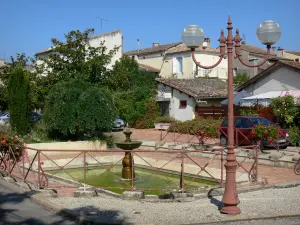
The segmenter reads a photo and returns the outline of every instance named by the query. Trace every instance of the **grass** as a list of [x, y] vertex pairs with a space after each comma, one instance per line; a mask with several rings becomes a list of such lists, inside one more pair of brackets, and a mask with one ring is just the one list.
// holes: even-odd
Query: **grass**
[[[144, 189], [145, 194], [152, 194], [159, 195], [167, 193], [171, 189], [179, 189], [180, 183], [180, 176], [176, 174], [172, 174], [168, 173], [153, 171], [149, 169], [135, 167], [135, 178], [136, 176], [135, 187], [137, 189]], [[87, 184], [97, 187], [101, 187], [119, 194], [123, 193], [122, 187], [123, 189], [131, 189], [131, 181], [121, 181], [122, 167], [120, 166], [116, 166], [107, 171], [107, 167], [88, 167], [86, 175], [86, 180]], [[84, 182], [84, 177], [83, 168], [77, 168], [73, 169], [68, 169], [66, 170], [72, 177], [71, 177], [66, 173], [62, 171], [46, 171], [57, 176], [69, 179], [73, 179], [72, 176], [78, 181], [82, 183]], [[184, 179], [185, 189], [194, 189], [198, 188], [202, 186], [214, 186], [217, 182], [202, 179], [189, 177], [185, 176]], [[148, 189], [155, 188], [166, 189], [164, 190], [147, 190]]]

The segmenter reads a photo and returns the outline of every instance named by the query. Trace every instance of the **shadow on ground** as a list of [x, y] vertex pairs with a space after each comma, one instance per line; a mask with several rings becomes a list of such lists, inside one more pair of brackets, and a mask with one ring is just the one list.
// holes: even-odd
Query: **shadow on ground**
[[[96, 208], [92, 206], [77, 208], [73, 210], [68, 210], [64, 209], [58, 212], [54, 212], [50, 210], [47, 210], [33, 202], [30, 197], [34, 194], [34, 192], [16, 193], [2, 193], [0, 190], [0, 225], [45, 225], [43, 224], [52, 225], [64, 225], [87, 224], [95, 225], [100, 223], [105, 224], [129, 224], [123, 216], [117, 211], [103, 211]], [[87, 220], [85, 222], [76, 220], [75, 215], [80, 216], [84, 216]], [[70, 211], [72, 215], [70, 215]]]

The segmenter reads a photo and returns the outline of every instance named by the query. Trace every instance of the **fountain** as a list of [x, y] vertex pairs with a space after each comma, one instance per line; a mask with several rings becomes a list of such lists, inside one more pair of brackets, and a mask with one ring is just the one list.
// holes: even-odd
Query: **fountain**
[[[125, 180], [130, 180], [135, 178], [135, 172], [132, 173], [132, 170], [133, 160], [131, 152], [126, 152], [124, 157], [122, 161], [123, 168], [122, 169], [122, 179]], [[126, 137], [125, 141], [121, 142], [115, 142], [116, 146], [124, 150], [132, 150], [140, 147], [142, 143], [142, 141], [132, 141], [130, 137], [131, 137], [132, 131], [127, 127], [126, 127], [123, 132], [124, 133]], [[133, 174], [133, 178], [132, 176]]]

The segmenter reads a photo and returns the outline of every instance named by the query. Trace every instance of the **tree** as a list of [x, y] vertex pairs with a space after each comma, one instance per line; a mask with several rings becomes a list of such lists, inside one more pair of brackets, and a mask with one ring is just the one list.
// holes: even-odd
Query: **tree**
[[49, 131], [57, 137], [63, 136], [69, 139], [74, 138], [76, 139], [81, 138], [85, 135], [94, 135], [98, 131], [102, 131], [111, 128], [115, 117], [115, 110], [111, 94], [105, 90], [93, 86], [89, 83], [78, 79], [74, 79], [69, 81], [63, 81], [56, 84], [50, 91], [47, 97], [45, 107], [45, 113], [44, 118]]
[[92, 29], [88, 29], [83, 32], [76, 30], [71, 31], [65, 35], [65, 42], [58, 41], [55, 37], [51, 39], [53, 46], [48, 56], [40, 59], [43, 63], [37, 66], [38, 73], [46, 72], [47, 74], [46, 78], [50, 84], [54, 84], [60, 81], [67, 81], [71, 79], [81, 79], [88, 82], [101, 82], [106, 79], [109, 73], [107, 66], [110, 62], [118, 47], [108, 52], [103, 42], [97, 47], [90, 46], [89, 39], [94, 30]]
[[250, 78], [248, 74], [249, 73], [244, 72], [240, 72], [235, 75], [237, 76], [234, 76], [233, 81], [236, 86], [239, 86], [243, 84], [249, 80]]
[[[8, 110], [9, 92], [8, 85], [10, 74], [13, 72], [15, 68], [24, 68], [27, 64], [28, 62], [32, 60], [31, 58], [26, 56], [24, 53], [19, 53], [21, 54], [17, 54], [16, 58], [15, 58], [11, 56], [11, 62], [10, 62], [6, 65], [4, 67], [0, 68], [0, 110], [4, 111]], [[27, 75], [30, 81], [30, 75], [28, 72]]]
[[145, 71], [140, 70], [138, 63], [134, 59], [130, 57], [124, 56], [115, 65], [111, 74], [111, 76], [108, 80], [108, 86], [111, 90], [115, 91], [114, 98], [117, 110], [118, 115], [122, 118], [126, 120], [130, 125], [135, 126], [138, 119], [140, 125], [145, 125], [144, 129], [149, 126], [146, 120], [152, 122], [154, 118], [149, 119], [150, 116], [146, 116], [151, 112], [148, 110], [150, 102], [150, 99], [153, 99], [156, 93], [156, 82], [157, 74]]
[[18, 134], [23, 135], [27, 134], [29, 130], [29, 115], [31, 102], [30, 99], [30, 93], [29, 80], [27, 72], [19, 65], [14, 67], [10, 72], [8, 84], [8, 88], [9, 96], [8, 106], [10, 114], [10, 122], [12, 129], [18, 133]]

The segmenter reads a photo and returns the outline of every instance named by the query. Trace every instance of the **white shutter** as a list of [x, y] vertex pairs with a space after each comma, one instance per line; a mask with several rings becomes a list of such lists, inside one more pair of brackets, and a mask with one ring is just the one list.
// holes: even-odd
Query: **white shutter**
[[176, 74], [178, 72], [177, 69], [177, 58], [175, 57], [174, 56], [172, 61], [173, 65], [173, 72], [172, 70], [173, 74]]

